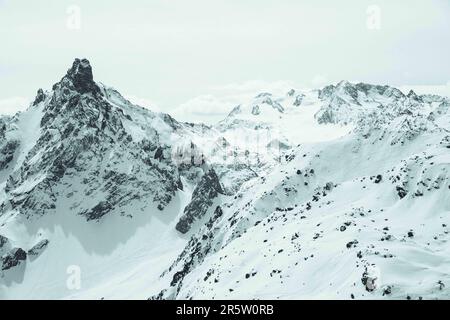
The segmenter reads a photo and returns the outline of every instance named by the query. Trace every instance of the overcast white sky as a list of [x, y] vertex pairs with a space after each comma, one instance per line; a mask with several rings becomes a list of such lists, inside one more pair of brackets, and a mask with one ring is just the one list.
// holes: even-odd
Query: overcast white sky
[[[384, 1], [346, 0], [342, 1], [328, 0], [301, 1], [297, 0], [164, 0], [121, 1], [0, 0], [0, 113], [11, 112], [33, 97], [38, 87], [49, 88], [63, 76], [75, 57], [86, 57], [91, 61], [95, 79], [117, 88], [122, 93], [140, 102], [154, 105], [167, 113], [181, 107], [214, 113], [214, 107], [232, 109], [232, 100], [221, 96], [231, 88], [243, 91], [288, 86], [316, 86], [345, 79], [400, 86], [430, 86], [447, 90], [450, 86], [450, 0], [388, 0]], [[373, 29], [374, 14], [373, 5], [380, 9], [379, 29]], [[77, 21], [73, 5], [80, 9], [80, 29], [76, 29]], [[206, 108], [210, 100], [212, 108]], [[196, 109], [195, 104], [203, 106]]]

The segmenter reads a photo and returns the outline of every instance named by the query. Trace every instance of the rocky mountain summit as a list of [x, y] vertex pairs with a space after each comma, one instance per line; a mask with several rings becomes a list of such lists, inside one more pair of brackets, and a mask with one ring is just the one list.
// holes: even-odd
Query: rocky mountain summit
[[[336, 298], [351, 299], [390, 298], [399, 299], [448, 298], [449, 273], [450, 179], [450, 100], [446, 97], [405, 93], [393, 87], [343, 81], [317, 90], [290, 90], [282, 96], [264, 92], [234, 108], [226, 118], [213, 126], [180, 122], [163, 113], [156, 113], [133, 104], [114, 89], [94, 80], [94, 74], [88, 59], [76, 59], [65, 75], [49, 90], [39, 89], [35, 99], [25, 112], [0, 118], [0, 298], [150, 298], [154, 299], [203, 298]], [[66, 284], [70, 270], [81, 270], [80, 288], [74, 289]]]
[[[1, 212], [17, 211], [22, 215], [29, 217], [45, 214], [58, 209], [57, 205], [61, 198], [66, 198], [64, 205], [73, 209], [90, 220], [99, 218], [113, 210], [119, 210], [124, 215], [126, 211], [119, 209], [143, 198], [153, 199], [161, 209], [168, 204], [181, 184], [177, 168], [169, 161], [155, 155], [166, 147], [155, 129], [147, 137], [133, 140], [132, 131], [134, 107], [119, 95], [114, 95], [119, 104], [108, 100], [111, 94], [108, 88], [99, 86], [93, 81], [91, 68], [88, 61], [77, 59], [62, 80], [54, 85], [52, 92], [46, 93], [43, 100], [41, 90], [29, 111], [39, 114], [33, 121], [40, 132], [33, 145], [25, 146], [26, 140], [16, 144], [22, 145], [15, 160], [11, 157], [8, 158], [15, 167], [6, 180], [5, 189], [6, 197], [1, 206]], [[171, 125], [161, 119], [167, 130], [172, 130]], [[148, 117], [158, 117], [150, 112]]]
[[[29, 230], [43, 224], [46, 219], [67, 220], [66, 215], [77, 216], [88, 221], [99, 221], [106, 215], [122, 216], [131, 219], [142, 212], [155, 210], [165, 212], [166, 207], [177, 201], [178, 195], [185, 187], [182, 181], [196, 189], [176, 228], [186, 234], [193, 221], [202, 217], [212, 204], [213, 199], [224, 192], [212, 165], [216, 163], [215, 158], [223, 158], [225, 151], [215, 144], [220, 138], [220, 134], [207, 126], [181, 123], [166, 114], [159, 114], [132, 104], [112, 88], [94, 81], [92, 69], [88, 59], [77, 59], [61, 80], [54, 84], [51, 91], [38, 90], [36, 98], [27, 111], [14, 116], [0, 118], [0, 215], [5, 231], [8, 225], [26, 225]], [[38, 234], [32, 234], [22, 247], [9, 247], [4, 256], [5, 270], [18, 266], [28, 253], [30, 257], [40, 255], [52, 241]], [[216, 167], [227, 188], [235, 189], [246, 177], [245, 169], [237, 165], [228, 166], [222, 163]], [[206, 160], [204, 156], [211, 148], [213, 152]], [[243, 178], [235, 179], [239, 172], [243, 172]], [[194, 141], [203, 146], [198, 149]], [[199, 155], [203, 160], [197, 163]]]

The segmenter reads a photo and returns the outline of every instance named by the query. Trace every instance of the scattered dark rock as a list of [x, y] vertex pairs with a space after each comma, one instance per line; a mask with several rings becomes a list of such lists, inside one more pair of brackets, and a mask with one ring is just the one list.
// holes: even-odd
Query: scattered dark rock
[[48, 245], [50, 240], [44, 239], [40, 241], [29, 250], [28, 251], [28, 255], [37, 257], [38, 256], [43, 252]]
[[383, 290], [382, 296], [389, 295], [392, 293], [392, 287], [390, 286], [386, 286]]
[[398, 186], [396, 186], [397, 193], [400, 198], [401, 199], [402, 199], [407, 195], [407, 191], [402, 187]]
[[293, 104], [293, 105], [298, 107], [299, 106], [301, 105], [303, 99], [303, 95], [297, 95]]
[[81, 215], [85, 215], [86, 216], [88, 221], [91, 220], [99, 219], [106, 214], [112, 210], [113, 208], [112, 204], [107, 201], [108, 200], [103, 200], [96, 205], [92, 208], [81, 213]]
[[377, 286], [377, 283], [378, 277], [370, 272], [369, 273], [369, 269], [366, 267], [361, 279], [362, 282], [365, 287], [366, 291], [371, 292], [375, 290]]
[[21, 262], [26, 260], [27, 256], [27, 254], [23, 249], [19, 248], [15, 248], [11, 250], [1, 258], [2, 262], [2, 270], [7, 270], [12, 268], [20, 264]]
[[346, 244], [347, 249], [348, 248], [349, 249], [353, 247], [357, 247], [355, 246], [359, 243], [358, 242], [357, 240], [354, 240], [349, 242]]
[[7, 243], [9, 243], [9, 239], [7, 237], [0, 235], [0, 249], [1, 249], [5, 246], [6, 246]]
[[158, 161], [164, 160], [163, 149], [160, 147], [158, 147], [155, 153], [154, 158], [155, 159], [160, 160]]
[[331, 191], [334, 187], [334, 183], [332, 182], [327, 182], [324, 188], [326, 191]]

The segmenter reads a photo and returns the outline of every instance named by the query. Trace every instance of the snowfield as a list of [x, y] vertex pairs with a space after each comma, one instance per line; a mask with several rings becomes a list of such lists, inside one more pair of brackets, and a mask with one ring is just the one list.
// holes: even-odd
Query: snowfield
[[48, 91], [39, 90], [35, 100], [25, 112], [0, 119], [0, 299], [450, 299], [450, 99], [446, 97], [405, 93], [393, 87], [343, 81], [317, 90], [291, 90], [281, 97], [265, 92], [233, 108], [225, 119], [212, 126], [180, 122], [166, 114], [153, 112], [130, 103], [116, 90], [94, 80], [89, 61], [76, 59], [66, 75]]

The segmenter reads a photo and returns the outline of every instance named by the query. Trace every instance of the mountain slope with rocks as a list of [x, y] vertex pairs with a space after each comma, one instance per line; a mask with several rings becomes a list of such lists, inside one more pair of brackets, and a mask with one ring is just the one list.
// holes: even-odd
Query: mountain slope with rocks
[[39, 89], [35, 100], [25, 112], [0, 119], [0, 298], [61, 299], [111, 299], [120, 298], [155, 299], [304, 298], [369, 299], [373, 298], [414, 299], [449, 299], [450, 153], [450, 100], [445, 97], [404, 93], [393, 87], [343, 81], [319, 90], [292, 90], [281, 96], [262, 93], [234, 108], [224, 120], [213, 126], [179, 122], [166, 114], [153, 112], [131, 103], [114, 89], [95, 81], [90, 61], [76, 59], [63, 78], [47, 91]]
[[[124, 240], [131, 236], [140, 225], [129, 220], [158, 219], [167, 222], [178, 214], [181, 198], [202, 181], [201, 177], [212, 171], [213, 160], [201, 161], [204, 152], [204, 145], [214, 146], [221, 136], [209, 127], [202, 125], [181, 123], [166, 114], [155, 113], [130, 103], [115, 90], [93, 80], [93, 73], [89, 61], [76, 59], [64, 77], [48, 91], [39, 89], [35, 100], [26, 111], [11, 117], [0, 117], [0, 220], [1, 226], [0, 233], [11, 245], [2, 247], [2, 261], [5, 266], [0, 279], [4, 286], [1, 294], [8, 296], [12, 286], [16, 287], [39, 260], [32, 257], [54, 251], [54, 260], [65, 253], [55, 251], [56, 242], [62, 241], [55, 234], [55, 228], [62, 228], [63, 236], [67, 233], [85, 245], [84, 250], [99, 252], [113, 250], [118, 244], [116, 238]], [[247, 174], [244, 167], [222, 164], [218, 168], [227, 188], [237, 188], [233, 185], [241, 183], [234, 177], [242, 172], [244, 178]], [[104, 230], [105, 244], [90, 243], [88, 239], [95, 236], [100, 230]], [[120, 231], [120, 224], [132, 226], [128, 233], [115, 235]], [[216, 148], [213, 156], [224, 158], [222, 148]], [[102, 227], [112, 220], [119, 225], [112, 227]], [[24, 271], [12, 267], [21, 265], [30, 264]], [[208, 194], [196, 202], [209, 201]], [[217, 179], [215, 189], [223, 192]], [[87, 228], [93, 234], [85, 235], [83, 228]], [[112, 235], [111, 240], [107, 240], [108, 232]]]
[[[352, 127], [351, 132], [343, 137], [318, 143], [305, 143], [292, 148], [277, 166], [266, 175], [245, 184], [235, 196], [216, 208], [215, 214], [191, 240], [175, 262], [160, 277], [167, 287], [150, 298], [212, 299], [275, 298], [287, 299], [310, 298], [358, 299], [389, 298], [400, 299], [449, 298], [449, 292], [444, 286], [450, 282], [449, 268], [450, 159], [448, 98], [425, 95], [419, 97], [412, 92], [407, 95], [392, 87], [342, 82], [335, 86], [329, 86], [318, 92], [318, 109], [313, 117], [322, 124], [336, 123]], [[335, 101], [341, 102], [338, 108]]]

